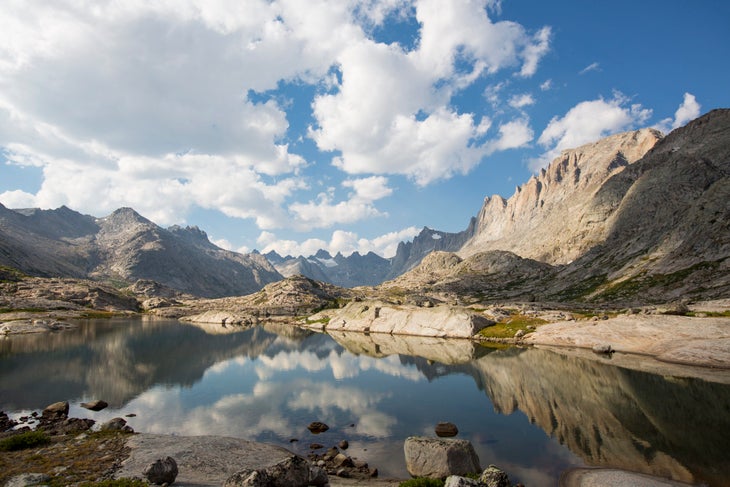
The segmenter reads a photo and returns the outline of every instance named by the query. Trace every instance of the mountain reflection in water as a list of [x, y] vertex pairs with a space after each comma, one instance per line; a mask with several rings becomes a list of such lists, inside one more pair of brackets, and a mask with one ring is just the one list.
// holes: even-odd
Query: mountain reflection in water
[[[45, 335], [15, 336], [0, 341], [0, 409], [18, 415], [62, 399], [72, 402], [72, 415], [101, 421], [129, 413], [138, 415], [128, 420], [136, 431], [185, 435], [218, 434], [276, 443], [306, 455], [312, 441], [329, 446], [347, 438], [351, 455], [365, 459], [387, 476], [406, 477], [402, 446], [406, 436], [431, 435], [437, 421], [455, 421], [462, 437], [473, 442], [484, 467], [493, 462], [508, 471], [513, 479], [531, 485], [555, 485], [563, 469], [583, 465], [621, 468], [686, 481], [729, 486], [730, 470], [730, 386], [696, 379], [664, 377], [537, 349], [490, 349], [468, 341], [339, 333], [329, 336], [287, 326], [223, 329], [219, 326], [206, 329], [173, 321], [145, 320], [84, 321], [78, 330]], [[79, 402], [99, 398], [111, 403], [109, 409], [95, 413], [79, 408]], [[328, 432], [314, 437], [305, 426], [316, 419], [331, 425]]]

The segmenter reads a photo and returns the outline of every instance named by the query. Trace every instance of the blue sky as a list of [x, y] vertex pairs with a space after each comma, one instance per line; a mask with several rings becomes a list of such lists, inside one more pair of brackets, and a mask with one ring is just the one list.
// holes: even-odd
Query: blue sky
[[463, 230], [488, 195], [508, 196], [561, 151], [613, 133], [652, 125], [666, 132], [714, 108], [730, 107], [730, 3], [721, 0], [677, 1], [550, 2], [519, 0], [238, 0], [78, 1], [5, 0], [0, 7], [0, 175], [0, 200], [5, 206], [55, 208], [62, 205], [100, 217], [127, 205], [161, 225], [198, 225], [219, 245], [235, 250], [276, 250], [282, 254], [309, 255], [321, 247], [332, 252], [372, 251], [391, 257], [399, 241], [411, 239], [424, 226], [451, 232]]

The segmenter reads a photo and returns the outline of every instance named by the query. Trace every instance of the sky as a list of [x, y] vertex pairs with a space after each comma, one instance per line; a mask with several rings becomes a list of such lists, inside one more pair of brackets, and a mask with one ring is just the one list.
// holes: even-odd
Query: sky
[[10, 208], [69, 208], [101, 218], [121, 207], [131, 207], [159, 225], [198, 225], [218, 246], [242, 252], [275, 250], [283, 255], [310, 255], [321, 249], [345, 254], [375, 252], [387, 258], [394, 255], [398, 242], [412, 239], [425, 226], [447, 232], [463, 231], [489, 195], [499, 194], [506, 198], [561, 152], [618, 132], [653, 126], [666, 133], [715, 108], [730, 108], [730, 3], [723, 0], [615, 0], [610, 2], [509, 0], [3, 0], [0, 9], [0, 203]]

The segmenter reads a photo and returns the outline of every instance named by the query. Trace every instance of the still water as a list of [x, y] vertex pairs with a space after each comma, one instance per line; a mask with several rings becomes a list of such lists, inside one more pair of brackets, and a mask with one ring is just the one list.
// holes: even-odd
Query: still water
[[[562, 471], [577, 466], [615, 467], [709, 485], [730, 485], [730, 388], [727, 384], [649, 374], [537, 349], [491, 349], [465, 341], [354, 334], [320, 334], [285, 325], [226, 330], [214, 326], [207, 329], [174, 321], [148, 320], [83, 321], [78, 329], [60, 333], [0, 339], [0, 409], [16, 418], [56, 401], [69, 400], [73, 417], [91, 417], [99, 422], [133, 413], [128, 421], [135, 431], [184, 435], [224, 435], [275, 443], [306, 456], [313, 441], [330, 447], [345, 438], [351, 443], [348, 453], [378, 468], [382, 477], [408, 477], [403, 456], [403, 440], [412, 435], [431, 435], [438, 421], [453, 421], [460, 430], [459, 437], [472, 441], [483, 466], [494, 463], [507, 471], [513, 480], [532, 486], [556, 485]], [[111, 405], [101, 412], [86, 411], [78, 403], [101, 398]], [[324, 421], [331, 429], [315, 437], [305, 428], [311, 421]]]

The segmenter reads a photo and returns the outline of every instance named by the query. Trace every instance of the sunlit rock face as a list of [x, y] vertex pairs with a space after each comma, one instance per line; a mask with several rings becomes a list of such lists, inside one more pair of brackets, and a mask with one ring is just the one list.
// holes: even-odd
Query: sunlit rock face
[[520, 410], [548, 434], [556, 438], [585, 460], [588, 465], [609, 466], [690, 482], [706, 481], [713, 485], [722, 483], [715, 466], [728, 462], [726, 431], [730, 431], [730, 394], [726, 386], [704, 383], [696, 379], [677, 379], [619, 368], [598, 362], [558, 355], [547, 351], [532, 349], [522, 353], [494, 353], [473, 362], [495, 407], [505, 415]]
[[[595, 194], [608, 179], [639, 159], [661, 139], [661, 134], [650, 128], [614, 135], [577, 148], [565, 151], [537, 176], [533, 176], [528, 182], [517, 188], [515, 194], [507, 200], [497, 195], [486, 200], [477, 218], [475, 235], [464, 245], [459, 254], [466, 256], [486, 250], [510, 250], [521, 256], [553, 264], [562, 264], [572, 261], [605, 236], [606, 228], [605, 219], [615, 208], [611, 202], [594, 200]], [[530, 238], [524, 238], [529, 232]]]
[[399, 305], [378, 301], [355, 301], [350, 303], [342, 309], [334, 313], [324, 328], [328, 331], [335, 331], [381, 333], [403, 335], [462, 338], [470, 338], [491, 323], [486, 317], [465, 308], [449, 306], [423, 307], [411, 305]]

